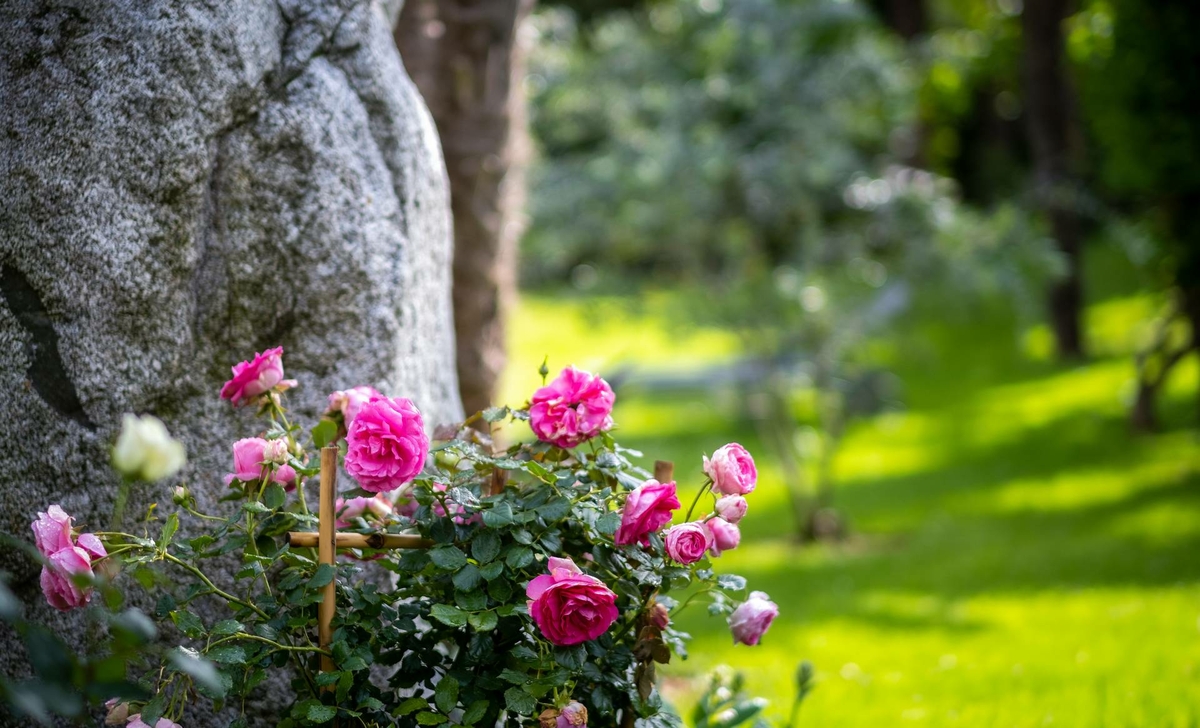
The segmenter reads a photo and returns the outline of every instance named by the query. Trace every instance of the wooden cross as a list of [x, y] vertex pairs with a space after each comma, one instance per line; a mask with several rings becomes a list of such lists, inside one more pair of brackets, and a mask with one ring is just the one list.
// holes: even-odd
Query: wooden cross
[[[321, 449], [320, 485], [318, 507], [318, 532], [288, 532], [288, 542], [291, 547], [317, 547], [319, 563], [334, 566], [338, 549], [366, 548], [383, 550], [396, 549], [429, 549], [434, 543], [417, 535], [376, 533], [372, 534], [340, 533], [336, 532], [336, 514], [335, 510], [338, 448], [334, 446], [327, 446]], [[336, 609], [336, 577], [323, 587], [323, 598], [318, 607], [318, 643], [321, 649], [329, 651], [332, 640], [332, 623]], [[656, 461], [654, 469], [655, 477], [659, 482], [667, 482], [673, 479], [673, 463], [666, 461]], [[503, 470], [495, 469], [490, 492], [495, 495], [503, 491], [506, 477]], [[320, 665], [321, 672], [333, 671], [335, 667], [330, 656], [322, 655]]]

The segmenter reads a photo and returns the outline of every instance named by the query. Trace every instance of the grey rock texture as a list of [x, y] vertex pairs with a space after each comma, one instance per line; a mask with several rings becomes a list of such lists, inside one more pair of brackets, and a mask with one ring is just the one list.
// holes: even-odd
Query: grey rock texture
[[[416, 400], [430, 425], [459, 417], [450, 293], [451, 238], [447, 181], [435, 129], [395, 50], [390, 28], [399, 4], [348, 0], [7, 0], [0, 4], [0, 439], [0, 530], [26, 538], [35, 512], [56, 501], [90, 528], [106, 526], [116, 485], [106, 459], [123, 412], [155, 413], [187, 444], [190, 462], [184, 479], [209, 502], [219, 495], [233, 440], [257, 430], [249, 411], [235, 411], [216, 395], [232, 364], [271, 346], [283, 345], [286, 373], [301, 383], [290, 399], [304, 418], [320, 413], [328, 391], [364, 383]], [[0, 562], [38, 614], [37, 568], [5, 548]], [[19, 654], [0, 631], [0, 670], [11, 669]], [[143, 497], [169, 501], [161, 490]]]

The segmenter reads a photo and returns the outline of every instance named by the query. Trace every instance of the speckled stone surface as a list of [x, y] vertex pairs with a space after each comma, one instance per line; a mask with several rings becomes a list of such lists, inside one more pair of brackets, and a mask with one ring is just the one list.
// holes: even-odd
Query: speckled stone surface
[[[389, 30], [398, 4], [323, 0], [76, 0], [8, 0], [0, 5], [0, 379], [0, 530], [26, 538], [36, 511], [55, 501], [89, 527], [105, 526], [117, 483], [106, 462], [122, 412], [155, 413], [185, 442], [191, 460], [184, 479], [209, 504], [219, 497], [233, 439], [254, 433], [252, 415], [216, 398], [232, 364], [270, 346], [283, 345], [287, 375], [301, 382], [291, 399], [302, 419], [318, 414], [331, 390], [362, 384], [415, 399], [431, 425], [459, 417], [450, 298], [451, 233], [445, 170], [433, 124], [401, 65]], [[7, 549], [0, 549], [0, 564], [39, 615], [35, 567]], [[0, 670], [15, 667], [10, 634], [0, 633]], [[155, 491], [140, 499], [170, 499]]]

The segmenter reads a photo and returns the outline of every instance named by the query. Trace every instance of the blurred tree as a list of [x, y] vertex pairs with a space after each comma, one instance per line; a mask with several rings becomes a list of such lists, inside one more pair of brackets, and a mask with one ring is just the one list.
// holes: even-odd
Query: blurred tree
[[[1174, 305], [1160, 324], [1158, 333], [1139, 357], [1139, 387], [1132, 413], [1133, 424], [1140, 429], [1156, 428], [1155, 399], [1172, 368], [1200, 343], [1200, 174], [1200, 47], [1195, 38], [1195, 28], [1200, 27], [1200, 4], [1189, 0], [1093, 0], [1075, 25], [1071, 44], [1085, 67], [1083, 99], [1092, 131], [1103, 151], [1102, 182], [1114, 199], [1152, 221], [1163, 241], [1158, 261], [1163, 283], [1174, 288]], [[1171, 324], [1174, 318], [1188, 321], [1190, 333]]]
[[535, 0], [406, 0], [394, 33], [408, 72], [421, 91], [437, 124], [449, 175], [455, 236], [453, 299], [460, 393], [467, 413], [490, 406], [506, 359], [504, 315], [515, 296], [516, 245], [524, 230], [525, 166], [527, 155], [526, 107], [522, 86], [526, 52], [520, 37], [521, 24], [531, 11]]
[[1025, 118], [1034, 164], [1034, 205], [1044, 211], [1065, 262], [1065, 275], [1051, 284], [1048, 299], [1049, 318], [1060, 358], [1077, 359], [1084, 355], [1081, 327], [1083, 298], [1082, 265], [1082, 219], [1078, 213], [1079, 203], [1076, 174], [1079, 140], [1074, 116], [1073, 91], [1069, 82], [1065, 50], [1064, 23], [1070, 13], [1071, 0], [1034, 0], [1025, 4], [1021, 15]]

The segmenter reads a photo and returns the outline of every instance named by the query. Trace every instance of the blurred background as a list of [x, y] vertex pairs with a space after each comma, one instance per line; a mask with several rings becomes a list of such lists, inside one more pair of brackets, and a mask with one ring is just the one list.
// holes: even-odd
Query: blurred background
[[733, 647], [725, 623], [693, 608], [679, 619], [695, 637], [691, 658], [669, 668], [668, 697], [686, 709], [708, 669], [723, 662], [745, 671], [749, 691], [773, 700], [768, 717], [786, 718], [801, 657], [816, 665], [817, 687], [801, 709], [799, 726], [1200, 726], [1200, 369], [1195, 352], [1200, 320], [1200, 7], [1189, 0], [444, 0], [407, 0], [396, 34], [402, 55], [438, 122], [451, 179], [456, 230], [455, 295], [460, 380], [467, 408], [524, 401], [541, 381], [536, 369], [574, 364], [604, 375], [617, 390], [618, 439], [676, 464], [681, 491], [700, 482], [700, 454], [737, 440], [754, 452], [761, 473], [739, 547], [718, 564], [764, 586], [783, 611], [761, 647]]

